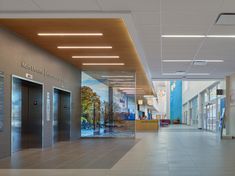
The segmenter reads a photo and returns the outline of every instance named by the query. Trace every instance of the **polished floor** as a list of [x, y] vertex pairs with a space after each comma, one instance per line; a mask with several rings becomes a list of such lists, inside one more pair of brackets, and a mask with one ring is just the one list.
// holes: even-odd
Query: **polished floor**
[[83, 139], [73, 142], [61, 142], [57, 143], [51, 148], [43, 150], [39, 149], [26, 149], [15, 153], [10, 157], [0, 160], [0, 169], [63, 169], [110, 169], [139, 141], [136, 139], [99, 139], [93, 138], [95, 139]]
[[[92, 176], [90, 175], [99, 176], [175, 176], [235, 176], [235, 140], [219, 140], [218, 135], [208, 132], [200, 131], [192, 128], [181, 126], [173, 126], [173, 127], [161, 129], [158, 133], [138, 133], [137, 138], [139, 139], [131, 149], [126, 152], [127, 153], [109, 169], [99, 169], [95, 168], [91, 169], [33, 169], [24, 170], [26, 169], [12, 170], [4, 169], [0, 170], [0, 175], [9, 176], [25, 176], [32, 175], [37, 176], [41, 175], [56, 176]], [[115, 156], [115, 152], [109, 154], [110, 159]], [[100, 160], [101, 164], [103, 161], [101, 158]], [[35, 162], [37, 162], [37, 158], [35, 158]], [[87, 161], [91, 159], [90, 157]]]

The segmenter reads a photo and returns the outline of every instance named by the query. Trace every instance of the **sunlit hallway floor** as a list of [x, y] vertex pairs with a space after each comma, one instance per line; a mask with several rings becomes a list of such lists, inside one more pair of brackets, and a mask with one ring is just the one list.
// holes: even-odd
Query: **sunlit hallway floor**
[[[41, 175], [60, 176], [64, 175], [67, 176], [107, 176], [111, 175], [116, 176], [173, 176], [235, 176], [235, 140], [219, 140], [217, 135], [209, 132], [206, 132], [183, 126], [176, 126], [178, 127], [173, 127], [162, 129], [157, 133], [137, 133], [137, 138], [140, 139], [124, 156], [109, 169], [42, 169], [22, 170], [24, 169], [16, 170], [10, 170], [6, 169], [0, 170], [0, 176], [11, 176], [24, 176], [30, 175], [37, 176]], [[109, 155], [112, 157], [113, 153]]]

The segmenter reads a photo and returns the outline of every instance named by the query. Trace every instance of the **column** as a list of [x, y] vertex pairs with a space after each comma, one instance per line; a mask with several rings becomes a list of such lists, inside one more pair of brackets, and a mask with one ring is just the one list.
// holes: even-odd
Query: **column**
[[202, 103], [203, 99], [202, 101], [202, 95], [200, 92], [198, 95], [198, 129], [203, 129], [203, 106], [202, 108], [203, 101]]

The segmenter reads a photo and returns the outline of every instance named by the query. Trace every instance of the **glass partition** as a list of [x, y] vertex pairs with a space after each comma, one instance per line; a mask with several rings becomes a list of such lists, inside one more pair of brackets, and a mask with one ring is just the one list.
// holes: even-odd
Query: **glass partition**
[[135, 73], [131, 72], [99, 72], [83, 71], [82, 74], [81, 103], [82, 101], [81, 134], [82, 137], [135, 137], [135, 122], [136, 102], [135, 98], [136, 94], [135, 81]]

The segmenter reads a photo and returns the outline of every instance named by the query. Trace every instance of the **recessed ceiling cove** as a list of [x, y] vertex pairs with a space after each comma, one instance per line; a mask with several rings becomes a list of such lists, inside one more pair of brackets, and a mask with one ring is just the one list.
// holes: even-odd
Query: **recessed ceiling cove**
[[1, 26], [15, 33], [25, 39], [46, 50], [52, 54], [70, 63], [83, 70], [94, 71], [104, 71], [108, 72], [115, 71], [132, 71], [136, 72], [136, 81], [137, 87], [140, 87], [144, 89], [146, 94], [151, 94], [152, 90], [144, 71], [127, 29], [122, 19], [0, 19], [0, 26]]

